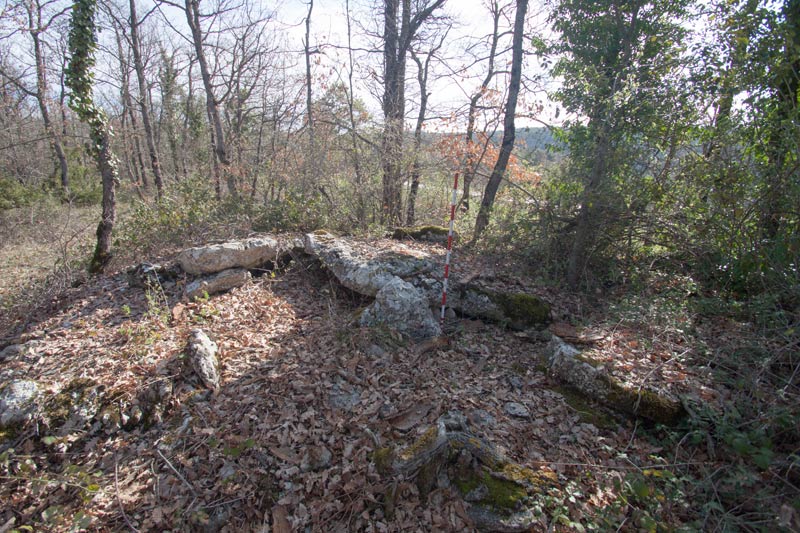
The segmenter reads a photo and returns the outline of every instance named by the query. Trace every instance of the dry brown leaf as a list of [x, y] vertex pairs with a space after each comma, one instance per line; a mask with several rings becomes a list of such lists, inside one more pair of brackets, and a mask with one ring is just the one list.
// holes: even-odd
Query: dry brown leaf
[[269, 450], [274, 456], [282, 460], [292, 464], [297, 464], [300, 462], [300, 458], [291, 448], [287, 447], [270, 447]]
[[291, 525], [288, 519], [288, 512], [285, 506], [281, 505], [277, 505], [272, 508], [273, 521], [273, 525], [272, 529], [273, 533], [292, 533]]
[[388, 419], [389, 422], [392, 426], [401, 431], [407, 431], [417, 425], [428, 413], [433, 408], [432, 404], [426, 403], [419, 403], [404, 411]]

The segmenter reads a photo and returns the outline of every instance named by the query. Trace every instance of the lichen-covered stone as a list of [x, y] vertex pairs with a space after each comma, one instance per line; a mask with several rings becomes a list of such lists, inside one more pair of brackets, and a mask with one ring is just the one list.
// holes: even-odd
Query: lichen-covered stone
[[50, 427], [60, 436], [64, 436], [74, 432], [83, 430], [88, 427], [100, 410], [104, 387], [93, 380], [88, 378], [77, 378], [68, 383], [62, 390], [48, 401], [44, 414]]
[[209, 389], [217, 389], [220, 381], [219, 362], [217, 355], [218, 347], [201, 329], [196, 329], [191, 331], [187, 346], [187, 360], [188, 368], [194, 375], [198, 377], [202, 384]]
[[31, 380], [15, 380], [10, 382], [0, 389], [0, 428], [5, 428], [20, 424], [23, 424], [31, 418], [38, 408], [42, 393], [40, 385], [36, 382]]
[[345, 239], [336, 237], [329, 233], [320, 231], [304, 235], [305, 252], [317, 258], [330, 271], [343, 286], [365, 296], [375, 296], [382, 287], [397, 277], [406, 280], [432, 274], [437, 268], [437, 263], [424, 256], [420, 257], [412, 254], [404, 254], [397, 252], [386, 252], [368, 257], [360, 253]]
[[186, 273], [194, 275], [202, 275], [214, 273], [233, 268], [253, 268], [276, 259], [279, 251], [279, 243], [275, 238], [263, 236], [248, 239], [186, 249], [178, 254], [177, 260], [181, 267]]
[[234, 268], [225, 270], [214, 275], [198, 279], [187, 285], [185, 289], [185, 294], [190, 300], [197, 297], [201, 297], [205, 295], [210, 295], [230, 290], [244, 285], [251, 279], [251, 275], [249, 271], [241, 268]]
[[508, 292], [470, 285], [456, 286], [450, 299], [451, 306], [462, 314], [506, 324], [513, 329], [521, 330], [535, 326], [541, 326], [549, 322], [550, 308], [548, 304], [536, 296], [521, 292]]
[[547, 361], [549, 373], [580, 393], [613, 409], [629, 415], [643, 417], [658, 423], [675, 424], [686, 414], [680, 401], [665, 394], [659, 393], [643, 388], [635, 388], [624, 385], [608, 374], [601, 368], [581, 357], [579, 350], [554, 335], [547, 348]]
[[436, 426], [427, 430], [409, 446], [396, 452], [392, 447], [381, 448], [372, 454], [379, 472], [385, 475], [392, 474], [415, 475], [420, 494], [424, 494], [436, 483], [441, 485], [436, 474], [445, 472], [448, 483], [456, 488], [467, 503], [469, 514], [481, 531], [528, 531], [541, 520], [539, 509], [546, 508], [545, 496], [552, 490], [558, 490], [559, 484], [556, 474], [548, 469], [534, 470], [508, 460], [489, 443], [477, 437], [468, 430], [465, 416], [451, 412], [439, 419]]
[[369, 327], [379, 325], [387, 325], [416, 340], [421, 340], [441, 335], [441, 328], [431, 312], [424, 294], [412, 285], [399, 278], [394, 278], [383, 286], [376, 296], [375, 302], [365, 309], [362, 314], [360, 320], [361, 325]]

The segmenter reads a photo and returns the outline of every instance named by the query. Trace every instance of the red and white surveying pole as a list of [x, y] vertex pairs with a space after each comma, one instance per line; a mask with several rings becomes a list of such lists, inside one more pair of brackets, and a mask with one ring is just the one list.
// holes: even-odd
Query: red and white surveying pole
[[448, 237], [447, 244], [447, 250], [445, 260], [441, 308], [440, 325], [443, 330], [444, 326], [449, 271], [451, 256], [452, 245], [454, 237], [454, 223], [457, 195], [459, 172], [455, 172], [454, 178], [454, 182], [450, 207], [450, 216]]

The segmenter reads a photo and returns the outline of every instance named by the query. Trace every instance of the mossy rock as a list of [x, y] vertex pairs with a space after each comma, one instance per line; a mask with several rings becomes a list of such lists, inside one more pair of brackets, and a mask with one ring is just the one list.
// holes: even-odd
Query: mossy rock
[[550, 306], [545, 302], [536, 296], [525, 293], [495, 293], [494, 300], [501, 308], [510, 321], [512, 327], [519, 329], [545, 324], [549, 321], [550, 313]]
[[[448, 422], [440, 420], [437, 427], [430, 428], [421, 435], [409, 446], [396, 452], [391, 447], [380, 448], [374, 452], [372, 458], [379, 472], [386, 474], [414, 475], [420, 495], [424, 497], [435, 485], [443, 471], [468, 504], [470, 515], [480, 530], [495, 531], [528, 531], [540, 520], [540, 516], [547, 508], [547, 496], [561, 489], [556, 474], [548, 469], [535, 470], [508, 460], [496, 451], [492, 445], [471, 433], [462, 431], [467, 426], [461, 425], [459, 430], [451, 432], [446, 430]], [[392, 504], [393, 500], [387, 496], [387, 503]]]
[[60, 392], [51, 398], [45, 406], [44, 414], [50, 428], [59, 428], [59, 433], [67, 433], [82, 430], [95, 416], [99, 412], [104, 388], [93, 380], [88, 378], [77, 378], [68, 383]]
[[502, 323], [515, 330], [523, 330], [533, 327], [540, 327], [546, 325], [550, 319], [550, 306], [536, 295], [520, 292], [506, 292], [491, 290], [486, 288], [469, 285], [463, 287], [459, 293], [464, 307], [461, 311], [467, 314]]
[[604, 376], [610, 388], [605, 402], [610, 406], [623, 412], [648, 419], [654, 422], [670, 426], [674, 426], [687, 414], [681, 402], [650, 390], [627, 387], [608, 376]]
[[13, 424], [0, 428], [0, 450], [2, 450], [7, 446], [11, 446], [13, 442], [19, 435], [21, 427], [17, 424]]
[[[399, 227], [394, 229], [390, 237], [397, 240], [403, 240], [407, 239], [428, 242], [438, 243], [442, 244], [447, 242], [449, 233], [449, 227], [427, 225], [422, 226], [406, 227]], [[454, 240], [457, 240], [457, 235], [454, 231]]]
[[562, 395], [565, 401], [570, 407], [576, 411], [579, 417], [582, 422], [591, 424], [598, 428], [611, 430], [619, 427], [618, 423], [612, 415], [604, 411], [604, 409], [598, 406], [593, 406], [591, 401], [584, 395], [575, 389], [570, 387], [554, 387], [552, 390]]

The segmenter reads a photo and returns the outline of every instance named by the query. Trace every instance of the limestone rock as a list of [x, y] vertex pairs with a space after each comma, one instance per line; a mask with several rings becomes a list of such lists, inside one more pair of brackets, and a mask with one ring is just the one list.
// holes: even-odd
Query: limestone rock
[[[424, 252], [408, 250], [398, 243], [400, 250], [376, 252], [367, 245], [362, 245], [323, 231], [319, 231], [305, 235], [305, 251], [319, 260], [343, 286], [360, 294], [373, 297], [388, 283], [397, 277], [413, 285], [424, 295], [429, 305], [437, 306], [441, 303], [443, 268], [443, 260]], [[505, 324], [514, 329], [523, 329], [546, 324], [550, 317], [550, 309], [548, 304], [536, 296], [525, 292], [511, 292], [460, 281], [457, 277], [451, 277], [448, 293], [448, 306], [465, 315]]]
[[0, 363], [21, 357], [26, 355], [33, 350], [37, 341], [29, 341], [28, 343], [22, 344], [14, 344], [7, 346], [0, 351]]
[[41, 395], [41, 389], [37, 382], [30, 380], [14, 380], [9, 383], [0, 390], [0, 428], [3, 428], [27, 422], [33, 415], [39, 406], [39, 402]]
[[177, 260], [184, 271], [189, 274], [196, 275], [210, 274], [233, 268], [242, 268], [247, 269], [256, 267], [277, 258], [279, 245], [277, 240], [271, 237], [264, 236], [244, 240], [191, 248], [183, 251], [178, 255]]
[[361, 316], [360, 322], [362, 326], [371, 326], [386, 324], [411, 337], [416, 340], [434, 337], [441, 335], [441, 330], [428, 305], [428, 301], [420, 290], [399, 278], [393, 278], [382, 287], [376, 296], [375, 302], [365, 309]]
[[185, 289], [185, 294], [190, 300], [196, 297], [200, 297], [206, 294], [210, 295], [226, 291], [243, 285], [252, 278], [249, 271], [241, 268], [234, 268], [222, 271], [214, 275], [198, 279], [187, 285]]
[[360, 252], [344, 239], [336, 237], [329, 233], [322, 231], [305, 235], [305, 252], [318, 258], [321, 262], [337, 279], [342, 285], [362, 295], [375, 296], [381, 288], [396, 277], [406, 279], [435, 271], [438, 266], [436, 262], [428, 258], [398, 253], [383, 253], [370, 256]]
[[187, 347], [187, 361], [188, 367], [200, 380], [205, 387], [212, 389], [217, 389], [220, 381], [219, 362], [217, 355], [218, 347], [201, 329], [196, 329], [191, 331]]
[[549, 373], [578, 392], [613, 409], [629, 415], [643, 417], [659, 423], [668, 424], [677, 423], [686, 413], [680, 401], [666, 394], [642, 388], [625, 385], [609, 374], [601, 367], [591, 364], [590, 360], [581, 357], [579, 350], [554, 335], [547, 347], [547, 361]]
[[530, 412], [524, 405], [514, 402], [509, 402], [505, 404], [504, 409], [506, 413], [512, 416], [520, 418], [530, 418]]
[[45, 411], [48, 424], [60, 436], [64, 436], [74, 432], [83, 430], [88, 427], [98, 413], [100, 409], [104, 387], [87, 378], [78, 378], [66, 385], [64, 389], [47, 402], [48, 407]]

